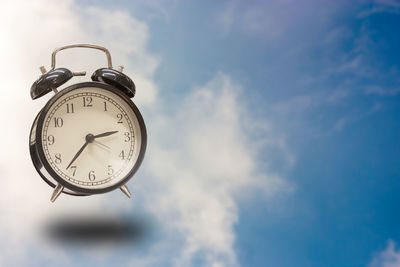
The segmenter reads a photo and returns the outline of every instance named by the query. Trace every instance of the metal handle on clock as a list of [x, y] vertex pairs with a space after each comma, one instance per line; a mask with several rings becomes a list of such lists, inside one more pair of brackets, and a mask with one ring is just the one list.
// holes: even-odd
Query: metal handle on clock
[[53, 51], [51, 58], [51, 70], [54, 70], [56, 65], [56, 54], [61, 51], [66, 49], [75, 48], [88, 48], [95, 49], [103, 51], [106, 55], [107, 59], [108, 68], [112, 69], [112, 64], [111, 55], [109, 51], [104, 47], [95, 45], [87, 44], [75, 44], [73, 45], [69, 45], [58, 48]]

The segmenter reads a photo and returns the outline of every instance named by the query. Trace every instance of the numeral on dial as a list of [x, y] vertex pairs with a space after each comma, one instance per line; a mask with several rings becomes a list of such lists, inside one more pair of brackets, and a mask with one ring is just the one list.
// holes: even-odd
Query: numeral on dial
[[112, 175], [114, 172], [114, 171], [112, 167], [112, 165], [108, 165], [108, 175]]
[[83, 107], [92, 107], [92, 97], [83, 97]]
[[125, 140], [123, 141], [128, 142], [131, 140], [130, 133], [128, 132], [126, 132], [124, 133], [125, 137]]
[[123, 117], [124, 116], [120, 113], [118, 114], [117, 115], [118, 123], [124, 123], [122, 121]]
[[72, 103], [67, 103], [66, 105], [67, 113], [74, 113], [74, 104]]
[[54, 121], [54, 126], [55, 128], [60, 127], [64, 126], [63, 125], [63, 119], [61, 117], [57, 117], [57, 119], [55, 116]]
[[50, 135], [47, 137], [48, 145], [53, 145], [55, 141], [55, 139], [53, 135]]
[[104, 103], [104, 111], [107, 111], [107, 102], [106, 101], [102, 102]]
[[119, 155], [119, 156], [123, 161], [125, 158], [124, 151], [123, 149]]
[[58, 154], [55, 154], [55, 162], [56, 164], [60, 164], [62, 162], [61, 158], [61, 154], [60, 153], [56, 153]]
[[94, 181], [95, 180], [95, 176], [94, 171], [90, 171], [88, 175], [88, 177], [90, 181]]
[[76, 171], [77, 167], [78, 166], [72, 166], [69, 168], [74, 170], [73, 171], [72, 175], [75, 176]]

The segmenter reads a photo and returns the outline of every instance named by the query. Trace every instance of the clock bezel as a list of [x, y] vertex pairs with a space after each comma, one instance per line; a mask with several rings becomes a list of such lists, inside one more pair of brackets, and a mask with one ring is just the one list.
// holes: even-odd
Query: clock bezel
[[[147, 144], [147, 134], [145, 124], [142, 115], [134, 103], [130, 100], [131, 99], [118, 89], [110, 85], [99, 82], [85, 82], [74, 84], [62, 90], [52, 97], [46, 104], [39, 115], [36, 128], [36, 141], [38, 157], [46, 170], [56, 181], [65, 187], [76, 192], [86, 194], [99, 194], [109, 192], [120, 187], [129, 181], [137, 171], [143, 160]], [[85, 87], [100, 88], [115, 94], [128, 104], [134, 113], [138, 121], [141, 135], [141, 145], [137, 160], [132, 168], [118, 183], [102, 188], [93, 189], [80, 187], [65, 180], [56, 173], [47, 160], [44, 152], [42, 140], [42, 130], [45, 118], [50, 109], [57, 100], [66, 94], [76, 89], [85, 88]]]

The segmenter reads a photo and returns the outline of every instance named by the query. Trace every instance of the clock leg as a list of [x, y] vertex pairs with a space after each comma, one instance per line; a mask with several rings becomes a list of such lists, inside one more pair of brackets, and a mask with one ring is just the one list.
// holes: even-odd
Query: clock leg
[[63, 191], [64, 187], [60, 184], [58, 184], [55, 188], [51, 197], [51, 202], [54, 202], [61, 193]]
[[131, 198], [131, 194], [127, 186], [126, 185], [122, 185], [120, 188], [123, 193], [129, 198]]

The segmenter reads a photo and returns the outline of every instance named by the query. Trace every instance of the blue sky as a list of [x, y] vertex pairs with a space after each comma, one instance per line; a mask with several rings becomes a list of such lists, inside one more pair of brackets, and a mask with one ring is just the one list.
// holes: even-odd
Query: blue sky
[[[238, 238], [236, 245], [243, 265], [302, 266], [367, 266], [374, 253], [384, 249], [388, 240], [399, 240], [399, 206], [398, 111], [400, 42], [399, 33], [399, 2], [362, 2], [354, 3], [340, 2], [306, 2], [300, 3], [293, 2], [275, 3], [264, 2], [184, 3], [177, 4], [167, 24], [155, 22], [154, 50], [169, 61], [160, 66], [157, 78], [179, 97], [193, 83], [199, 83], [217, 71], [228, 73], [243, 87], [243, 99], [252, 106], [250, 115], [273, 122], [285, 139], [296, 160], [292, 167], [283, 171], [288, 180], [296, 185], [297, 190], [289, 197], [278, 202], [279, 210], [268, 209], [256, 198], [240, 203], [240, 222], [236, 227]], [[232, 23], [223, 30], [214, 24], [223, 9], [232, 10]], [[254, 13], [254, 30], [243, 19], [246, 9]], [[268, 159], [275, 156], [261, 153], [260, 157]], [[172, 78], [174, 74], [188, 79]]]
[[[57, 4], [40, 0], [27, 4], [11, 0], [1, 13], [3, 21], [1, 57], [12, 65], [0, 67], [3, 73], [17, 81], [5, 83], [13, 92], [1, 101], [0, 121], [11, 126], [1, 136], [17, 148], [9, 155], [0, 157], [0, 175], [6, 182], [0, 198], [0, 249], [0, 265], [99, 265], [122, 264], [144, 266], [400, 266], [400, 195], [399, 119], [400, 109], [400, 2], [392, 0], [370, 1], [248, 1], [158, 1], [150, 3], [130, 1], [61, 1]], [[37, 177], [21, 138], [27, 138], [33, 117], [48, 100], [30, 101], [28, 89], [39, 74], [37, 66], [48, 64], [51, 51], [58, 46], [82, 42], [96, 43], [110, 48], [115, 64], [122, 65], [137, 84], [137, 96], [134, 100], [143, 113], [149, 132], [149, 147], [144, 164], [129, 185], [136, 198], [127, 201], [119, 192], [80, 199], [63, 196], [54, 204], [47, 203], [51, 190]], [[141, 237], [127, 241], [98, 239], [96, 244], [79, 240], [71, 244], [47, 230], [66, 218], [89, 218], [110, 220], [144, 229]], [[82, 53], [74, 57], [59, 59], [62, 64], [96, 69], [103, 62], [95, 55]], [[5, 116], [15, 110], [15, 101], [23, 101], [16, 113], [18, 121]], [[15, 174], [16, 167], [24, 170]], [[80, 62], [84, 55], [88, 60]], [[26, 202], [32, 205], [28, 211]]]

